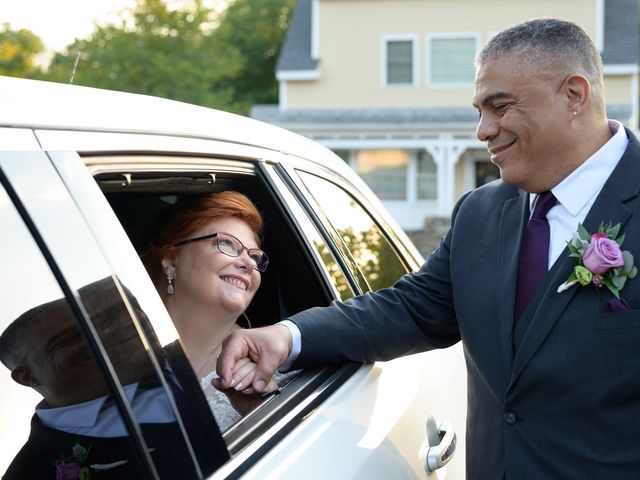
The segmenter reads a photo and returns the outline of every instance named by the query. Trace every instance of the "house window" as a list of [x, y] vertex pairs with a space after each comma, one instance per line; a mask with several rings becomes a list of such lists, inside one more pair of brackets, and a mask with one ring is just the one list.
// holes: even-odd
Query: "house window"
[[383, 86], [416, 86], [417, 82], [417, 37], [413, 36], [408, 36], [400, 37], [395, 36], [383, 38]]
[[355, 161], [355, 168], [357, 172], [361, 177], [380, 199], [385, 200], [407, 200], [407, 172], [410, 155], [410, 152], [405, 150], [360, 150], [356, 152]]
[[437, 199], [437, 167], [430, 154], [424, 150], [422, 150], [417, 152], [417, 179], [417, 196], [418, 200], [432, 200]]
[[474, 58], [475, 58], [478, 41], [476, 36], [455, 37], [451, 36], [430, 36], [427, 41], [429, 53], [428, 73], [429, 85], [434, 86], [462, 86], [473, 85], [475, 74]]

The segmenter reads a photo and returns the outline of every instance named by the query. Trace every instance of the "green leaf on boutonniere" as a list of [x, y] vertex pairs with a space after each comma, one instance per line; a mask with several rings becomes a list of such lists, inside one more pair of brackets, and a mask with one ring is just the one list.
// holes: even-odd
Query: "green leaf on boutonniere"
[[621, 227], [621, 223], [619, 223], [612, 227], [610, 223], [607, 228], [605, 233], [609, 238], [614, 239], [617, 237]]
[[622, 234], [619, 238], [616, 238], [616, 241], [619, 246], [622, 247], [623, 241], [624, 243], [625, 235], [626, 234]]
[[578, 259], [581, 255], [578, 249], [578, 248], [569, 242], [568, 247], [570, 254], [571, 257], [578, 257]]
[[616, 286], [611, 278], [607, 277], [603, 277], [603, 281], [606, 287], [614, 294], [616, 298], [620, 298], [619, 294], [619, 290]]
[[577, 234], [578, 232], [578, 237], [582, 240], [588, 243], [590, 242], [591, 236], [582, 224], [579, 224]]

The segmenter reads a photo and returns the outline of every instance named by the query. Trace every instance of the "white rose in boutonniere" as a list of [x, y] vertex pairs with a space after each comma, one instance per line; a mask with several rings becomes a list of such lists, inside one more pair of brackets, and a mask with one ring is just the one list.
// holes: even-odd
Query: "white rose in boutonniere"
[[629, 278], [634, 278], [637, 272], [633, 256], [629, 251], [622, 251], [621, 248], [625, 235], [618, 236], [620, 228], [620, 223], [614, 226], [601, 224], [596, 234], [590, 235], [584, 227], [580, 224], [577, 231], [568, 243], [570, 256], [576, 258], [577, 264], [573, 271], [566, 281], [558, 287], [557, 292], [560, 293], [579, 283], [584, 286], [591, 284], [601, 289], [604, 284], [613, 294], [616, 298], [620, 299], [620, 292]]

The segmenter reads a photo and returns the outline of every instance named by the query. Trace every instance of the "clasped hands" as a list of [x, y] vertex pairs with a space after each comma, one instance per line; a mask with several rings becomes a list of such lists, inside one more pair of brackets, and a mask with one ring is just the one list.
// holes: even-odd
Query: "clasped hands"
[[220, 378], [216, 379], [212, 382], [214, 387], [226, 393], [232, 402], [237, 398], [237, 394], [253, 395], [267, 393], [279, 388], [273, 379], [276, 369], [285, 362], [292, 347], [292, 339], [288, 329], [280, 324], [266, 327], [250, 329], [239, 329], [232, 332], [225, 340], [222, 345], [222, 349], [217, 361], [217, 371]]

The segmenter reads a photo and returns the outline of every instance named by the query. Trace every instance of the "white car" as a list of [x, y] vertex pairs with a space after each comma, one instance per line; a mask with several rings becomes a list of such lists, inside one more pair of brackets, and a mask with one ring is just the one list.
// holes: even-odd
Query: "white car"
[[[252, 326], [270, 324], [301, 310], [390, 285], [404, 273], [418, 268], [424, 260], [360, 178], [335, 154], [302, 136], [243, 117], [164, 99], [75, 86], [0, 77], [0, 290], [2, 296], [0, 334], [23, 313], [53, 301], [64, 307], [71, 329], [88, 343], [96, 372], [75, 374], [67, 380], [69, 391], [98, 375], [107, 386], [127, 431], [125, 457], [100, 461], [102, 443], [51, 436], [53, 445], [38, 445], [39, 459], [48, 458], [52, 479], [60, 468], [87, 468], [98, 478], [146, 478], [347, 479], [464, 478], [464, 450], [466, 375], [461, 346], [370, 364], [333, 365], [299, 373], [276, 394], [267, 396], [262, 404], [221, 434], [208, 408], [192, 371], [186, 368], [175, 329], [139, 258], [146, 229], [163, 206], [180, 196], [231, 189], [250, 195], [267, 220], [263, 247], [271, 261], [248, 313]], [[14, 469], [20, 467], [20, 452], [32, 431], [27, 448], [36, 448], [32, 420], [42, 384], [16, 383], [20, 376], [0, 366], [0, 473], [16, 458]], [[177, 419], [172, 433], [151, 441], [139, 417], [134, 415], [124, 388], [139, 356], [151, 364]], [[204, 446], [173, 396], [155, 343], [175, 359], [174, 373], [188, 377], [183, 383], [207, 436]], [[39, 333], [44, 351], [31, 346], [21, 347], [45, 369], [59, 361], [51, 354], [52, 345], [71, 341], [63, 335], [50, 333], [64, 321], [56, 319]], [[124, 365], [107, 344], [112, 331], [129, 332], [136, 339]], [[96, 291], [100, 306], [111, 309], [105, 320], [95, 309]], [[9, 344], [14, 345], [27, 337], [16, 335]]]

